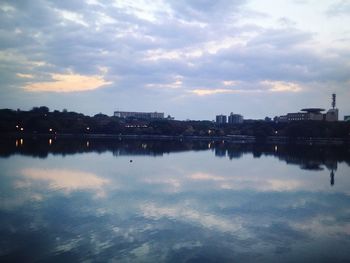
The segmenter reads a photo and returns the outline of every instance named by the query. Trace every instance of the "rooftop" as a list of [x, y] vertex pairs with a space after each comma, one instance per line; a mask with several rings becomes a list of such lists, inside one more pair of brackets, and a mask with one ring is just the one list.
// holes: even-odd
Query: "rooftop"
[[321, 113], [321, 111], [325, 111], [325, 109], [319, 108], [305, 108], [300, 111], [303, 111], [309, 113]]

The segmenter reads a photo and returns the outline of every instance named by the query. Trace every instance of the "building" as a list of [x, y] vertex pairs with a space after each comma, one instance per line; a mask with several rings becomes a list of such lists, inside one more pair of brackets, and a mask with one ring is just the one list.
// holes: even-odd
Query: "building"
[[147, 119], [164, 119], [164, 113], [156, 112], [133, 112], [119, 111], [115, 111], [114, 113], [114, 117], [124, 118], [124, 119], [128, 118]]
[[346, 115], [348, 116], [344, 116], [344, 121], [350, 121], [350, 115]]
[[[302, 112], [293, 113], [289, 113], [283, 116], [277, 117], [277, 121], [281, 122], [296, 121], [318, 120], [322, 120], [324, 119], [324, 115], [320, 112], [324, 111], [324, 109], [318, 108], [307, 108], [301, 110]], [[275, 120], [276, 122], [276, 117]]]
[[328, 121], [338, 121], [339, 110], [336, 107], [336, 94], [332, 94], [332, 109], [329, 109], [325, 115], [325, 120]]
[[287, 122], [288, 120], [287, 121], [287, 116], [285, 115], [281, 115], [283, 116], [275, 116], [274, 119], [275, 122]]
[[243, 116], [239, 114], [233, 114], [231, 111], [231, 113], [228, 117], [228, 123], [232, 124], [236, 124], [243, 123]]
[[297, 121], [308, 120], [308, 116], [309, 117], [307, 113], [297, 112], [299, 113], [289, 113], [285, 116], [285, 120], [288, 121]]
[[338, 117], [339, 113], [338, 109], [329, 109], [325, 115], [325, 120], [328, 121], [338, 121]]
[[227, 116], [225, 115], [217, 115], [216, 118], [216, 123], [219, 124], [223, 124], [227, 123]]
[[305, 119], [308, 120], [313, 120], [320, 121], [324, 119], [324, 114], [322, 114], [322, 111], [325, 111], [325, 109], [317, 108], [307, 108], [300, 110], [303, 112], [305, 112]]
[[320, 121], [324, 120], [327, 121], [338, 121], [339, 110], [336, 108], [336, 94], [332, 94], [332, 108], [327, 111], [328, 112], [324, 114], [321, 112], [326, 110], [325, 109], [317, 108], [306, 108], [301, 110], [301, 112], [293, 113], [289, 113], [283, 116], [277, 117], [275, 117], [275, 121], [281, 122], [298, 121], [311, 121], [309, 120]]

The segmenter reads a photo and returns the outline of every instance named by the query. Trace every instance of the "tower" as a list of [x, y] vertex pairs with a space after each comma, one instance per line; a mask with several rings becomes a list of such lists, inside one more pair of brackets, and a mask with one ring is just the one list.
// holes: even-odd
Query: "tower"
[[331, 102], [332, 109], [329, 109], [325, 115], [325, 120], [328, 121], [338, 121], [339, 110], [336, 107], [336, 95], [334, 92], [332, 95], [332, 104]]

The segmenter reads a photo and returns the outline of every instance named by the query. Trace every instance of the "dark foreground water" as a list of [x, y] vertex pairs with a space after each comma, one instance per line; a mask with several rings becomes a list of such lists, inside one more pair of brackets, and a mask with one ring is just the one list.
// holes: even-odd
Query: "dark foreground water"
[[64, 140], [18, 140], [1, 140], [0, 160], [0, 261], [35, 262], [271, 262], [350, 262], [350, 151], [346, 148], [332, 148], [312, 146], [237, 145], [223, 143], [191, 142], [111, 141]]

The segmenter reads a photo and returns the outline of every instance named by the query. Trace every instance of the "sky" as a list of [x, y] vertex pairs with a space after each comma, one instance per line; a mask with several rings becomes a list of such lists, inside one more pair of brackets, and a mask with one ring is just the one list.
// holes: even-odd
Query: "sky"
[[337, 93], [337, 106], [340, 111], [340, 118], [350, 113], [350, 1], [344, 0], [173, 0], [85, 0], [35, 0], [0, 0], [0, 108], [28, 110], [35, 106], [47, 106], [52, 110], [69, 110], [91, 115], [101, 112], [111, 116], [115, 110], [128, 111], [164, 112], [178, 119], [213, 120], [217, 114], [239, 113], [249, 120], [281, 115], [308, 107], [331, 108], [331, 93]]

